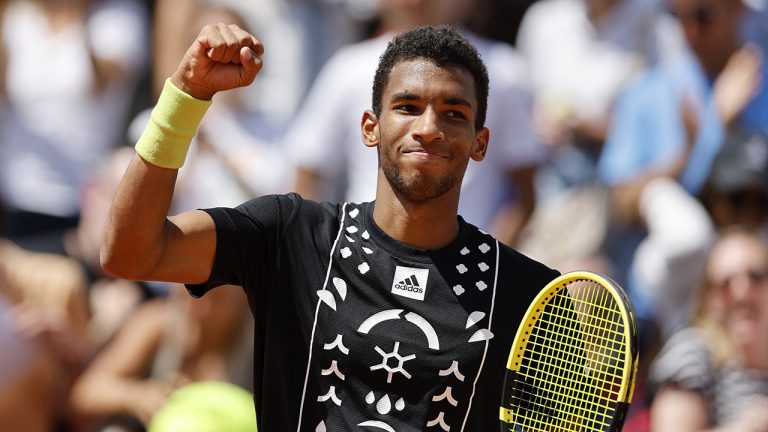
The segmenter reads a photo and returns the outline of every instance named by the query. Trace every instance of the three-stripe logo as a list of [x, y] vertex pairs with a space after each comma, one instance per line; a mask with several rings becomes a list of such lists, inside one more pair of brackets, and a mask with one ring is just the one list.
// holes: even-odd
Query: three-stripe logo
[[423, 269], [397, 266], [393, 280], [392, 287], [392, 293], [402, 296], [418, 300], [423, 301], [425, 296], [427, 285], [428, 275], [429, 269]]

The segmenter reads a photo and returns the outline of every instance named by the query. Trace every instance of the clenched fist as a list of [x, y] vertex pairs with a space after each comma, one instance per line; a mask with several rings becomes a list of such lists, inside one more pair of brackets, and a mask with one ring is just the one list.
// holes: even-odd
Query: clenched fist
[[264, 51], [262, 43], [248, 32], [233, 24], [218, 24], [205, 26], [185, 54], [171, 80], [178, 88], [195, 98], [209, 101], [213, 96], [217, 92], [250, 85], [262, 67], [262, 61], [261, 56]]

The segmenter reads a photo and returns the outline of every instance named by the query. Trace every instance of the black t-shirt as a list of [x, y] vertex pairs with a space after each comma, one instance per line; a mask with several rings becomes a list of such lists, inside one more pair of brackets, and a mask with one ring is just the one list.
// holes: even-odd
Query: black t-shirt
[[233, 209], [207, 209], [217, 227], [217, 249], [214, 267], [208, 283], [187, 287], [195, 297], [220, 284], [243, 285], [255, 319], [254, 396], [261, 432], [312, 431], [490, 431], [498, 428], [498, 408], [508, 352], [520, 320], [537, 292], [559, 273], [511, 249], [459, 218], [460, 233], [448, 247], [430, 251], [407, 246], [389, 237], [372, 220], [373, 203], [333, 205], [307, 201], [295, 194], [259, 197]]

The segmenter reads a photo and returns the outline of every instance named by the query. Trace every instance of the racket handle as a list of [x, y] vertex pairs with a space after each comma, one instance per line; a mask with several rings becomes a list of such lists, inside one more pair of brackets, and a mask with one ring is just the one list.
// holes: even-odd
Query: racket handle
[[516, 372], [508, 369], [506, 371], [502, 394], [502, 399], [504, 406], [499, 406], [499, 416], [501, 431], [509, 431], [510, 425], [514, 420], [515, 415], [514, 411], [509, 408], [513, 392], [513, 386], [516, 380]]
[[623, 428], [624, 423], [626, 419], [627, 414], [629, 410], [629, 402], [618, 402], [616, 408], [615, 413], [616, 413], [610, 428], [608, 432], [620, 432]]

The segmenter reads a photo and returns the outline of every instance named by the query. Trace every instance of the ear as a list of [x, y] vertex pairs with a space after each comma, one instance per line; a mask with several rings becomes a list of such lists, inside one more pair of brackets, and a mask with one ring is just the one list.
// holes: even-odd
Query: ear
[[379, 126], [379, 122], [375, 113], [370, 110], [366, 110], [363, 115], [361, 122], [361, 131], [364, 144], [368, 147], [374, 147], [378, 146], [380, 141]]
[[488, 128], [483, 128], [476, 132], [474, 141], [474, 145], [470, 151], [470, 156], [473, 160], [478, 161], [482, 161], [485, 157], [487, 150], [489, 141], [490, 133]]

